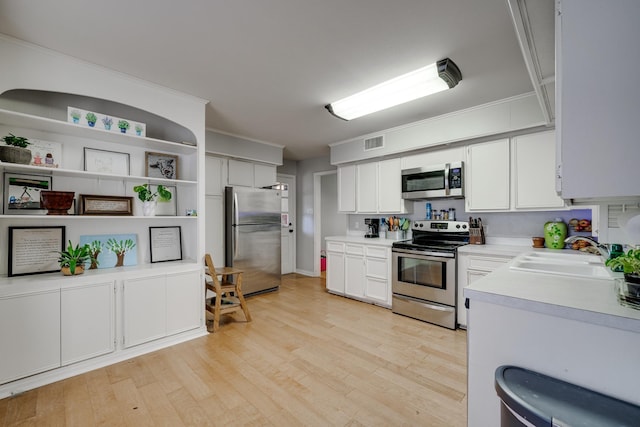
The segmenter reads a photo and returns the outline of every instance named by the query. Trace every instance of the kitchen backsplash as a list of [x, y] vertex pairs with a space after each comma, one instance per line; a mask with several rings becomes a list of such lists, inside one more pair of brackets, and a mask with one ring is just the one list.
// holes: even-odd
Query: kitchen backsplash
[[[449, 210], [451, 208], [455, 209], [456, 215], [456, 220], [467, 221], [470, 216], [476, 218], [480, 217], [485, 228], [486, 237], [523, 238], [527, 238], [544, 235], [543, 228], [545, 222], [561, 217], [566, 224], [572, 219], [585, 219], [591, 221], [592, 217], [591, 209], [586, 208], [563, 211], [510, 212], [477, 212], [469, 213], [465, 212], [464, 199], [438, 199], [429, 201], [433, 211]], [[364, 218], [375, 217], [384, 217], [384, 215], [356, 215], [349, 215], [349, 234], [366, 233]], [[414, 201], [413, 206], [413, 213], [398, 216], [407, 217], [413, 221], [425, 219], [426, 215], [426, 201]], [[570, 231], [570, 235], [575, 234]]]

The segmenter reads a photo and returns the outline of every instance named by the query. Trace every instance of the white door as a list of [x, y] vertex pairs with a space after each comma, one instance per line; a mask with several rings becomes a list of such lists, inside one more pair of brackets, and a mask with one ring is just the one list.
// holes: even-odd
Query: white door
[[281, 210], [281, 274], [288, 274], [295, 271], [296, 257], [295, 243], [296, 241], [296, 231], [295, 227], [296, 223], [296, 201], [295, 176], [278, 174], [277, 177], [281, 192], [281, 201], [282, 205]]

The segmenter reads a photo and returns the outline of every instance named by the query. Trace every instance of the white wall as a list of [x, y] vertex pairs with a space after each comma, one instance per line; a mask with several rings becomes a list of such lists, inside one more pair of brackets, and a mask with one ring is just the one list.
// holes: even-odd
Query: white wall
[[310, 159], [297, 162], [297, 239], [296, 245], [297, 253], [297, 261], [296, 270], [308, 273], [313, 273], [314, 269], [314, 173], [335, 170], [337, 167], [330, 165], [328, 156], [319, 158]]
[[213, 154], [238, 158], [247, 160], [267, 163], [275, 165], [283, 165], [283, 146], [263, 142], [253, 141], [248, 139], [217, 132], [207, 129], [205, 134], [206, 140], [205, 152]]
[[321, 251], [326, 249], [325, 238], [328, 236], [347, 235], [347, 223], [348, 221], [347, 214], [338, 213], [337, 180], [337, 173], [321, 176]]

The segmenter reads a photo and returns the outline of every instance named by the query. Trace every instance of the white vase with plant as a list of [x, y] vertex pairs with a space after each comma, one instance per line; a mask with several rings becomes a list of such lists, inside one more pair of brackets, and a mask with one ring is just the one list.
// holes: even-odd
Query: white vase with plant
[[171, 200], [172, 196], [171, 192], [163, 185], [157, 185], [156, 191], [152, 191], [149, 186], [149, 184], [144, 184], [140, 185], [134, 186], [133, 190], [138, 194], [138, 198], [143, 202], [143, 216], [155, 216], [156, 202], [166, 202]]

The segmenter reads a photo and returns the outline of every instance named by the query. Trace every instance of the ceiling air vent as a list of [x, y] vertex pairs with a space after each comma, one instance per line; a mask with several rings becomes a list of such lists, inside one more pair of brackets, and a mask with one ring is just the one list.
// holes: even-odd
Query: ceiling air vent
[[383, 136], [379, 136], [370, 138], [364, 140], [364, 151], [372, 150], [382, 148], [384, 147], [384, 140]]

